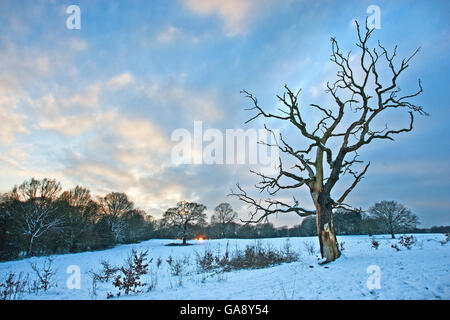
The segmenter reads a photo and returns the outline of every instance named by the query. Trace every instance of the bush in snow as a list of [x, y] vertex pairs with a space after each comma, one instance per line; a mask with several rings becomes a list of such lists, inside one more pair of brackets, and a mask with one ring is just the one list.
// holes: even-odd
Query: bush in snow
[[169, 256], [166, 260], [167, 263], [169, 267], [170, 274], [173, 276], [178, 276], [182, 275], [183, 271], [183, 266], [188, 264], [189, 262], [189, 258], [187, 257], [181, 260], [181, 259], [174, 260], [172, 256]]
[[34, 263], [31, 263], [31, 267], [35, 273], [37, 277], [37, 279], [33, 281], [32, 287], [32, 291], [36, 293], [42, 289], [45, 293], [52, 287], [56, 287], [56, 283], [53, 279], [56, 274], [56, 270], [52, 270], [53, 258], [48, 257], [44, 262], [42, 269]]
[[27, 286], [28, 282], [28, 274], [25, 278], [21, 272], [17, 277], [14, 273], [10, 273], [4, 281], [0, 283], [0, 300], [17, 300], [22, 299], [25, 291], [25, 287]]
[[314, 242], [312, 241], [307, 241], [303, 243], [303, 245], [306, 251], [309, 255], [315, 255], [316, 251], [316, 247]]
[[378, 249], [379, 245], [379, 242], [377, 241], [373, 238], [371, 240], [372, 248], [377, 249]]
[[123, 293], [128, 294], [131, 292], [135, 293], [139, 293], [143, 291], [143, 287], [147, 284], [140, 281], [142, 276], [148, 273], [149, 262], [150, 264], [152, 260], [151, 258], [148, 262], [147, 254], [148, 256], [148, 251], [139, 252], [133, 249], [124, 266], [119, 269], [120, 274], [116, 276], [116, 277], [113, 283], [114, 286], [119, 289], [118, 297], [122, 291]]
[[440, 241], [441, 245], [444, 245], [450, 241], [450, 233], [446, 233], [444, 234], [445, 238], [443, 241]]
[[413, 235], [409, 236], [401, 236], [399, 239], [399, 244], [403, 246], [408, 249], [411, 249], [412, 247], [416, 242], [416, 240]]
[[120, 268], [115, 266], [112, 266], [108, 261], [104, 260], [101, 261], [102, 269], [98, 274], [92, 271], [91, 272], [92, 276], [93, 274], [93, 279], [96, 281], [105, 282], [109, 282], [112, 277], [118, 272]]
[[298, 254], [293, 251], [289, 242], [287, 240], [284, 246], [281, 250], [275, 250], [274, 248], [267, 246], [264, 247], [259, 241], [254, 245], [247, 245], [244, 250], [236, 249], [231, 255], [228, 250], [228, 245], [224, 255], [211, 253], [211, 250], [207, 249], [202, 254], [196, 253], [197, 271], [199, 273], [220, 269], [224, 271], [228, 271], [242, 269], [247, 269], [262, 268], [279, 264], [296, 261], [298, 260]]
[[158, 269], [161, 265], [163, 261], [162, 261], [161, 257], [158, 257], [156, 261], [156, 265]]
[[202, 255], [197, 252], [195, 252], [198, 271], [199, 273], [204, 272], [206, 272], [216, 267], [214, 263], [215, 261], [215, 257], [209, 248], [205, 248], [205, 250]]
[[243, 251], [236, 251], [228, 263], [231, 269], [243, 269], [262, 268], [288, 262], [298, 261], [298, 255], [290, 250], [286, 250], [286, 247], [279, 251], [273, 249], [269, 247], [263, 247], [259, 242], [255, 245], [247, 245]]

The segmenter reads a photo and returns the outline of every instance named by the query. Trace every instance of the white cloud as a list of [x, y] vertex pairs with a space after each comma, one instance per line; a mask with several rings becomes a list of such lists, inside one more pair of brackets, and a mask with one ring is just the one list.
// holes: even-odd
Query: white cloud
[[224, 31], [227, 37], [231, 37], [245, 33], [247, 30], [249, 22], [258, 15], [262, 13], [264, 7], [269, 3], [274, 1], [270, 0], [249, 0], [245, 1], [239, 0], [191, 0], [185, 0], [186, 7], [197, 14], [206, 15], [214, 14], [220, 17], [224, 24]]
[[0, 121], [1, 125], [0, 136], [0, 142], [5, 144], [9, 144], [13, 142], [17, 133], [29, 133], [28, 129], [24, 126], [24, 122], [27, 118], [25, 115], [16, 113], [10, 111], [6, 108], [0, 107]]
[[160, 104], [166, 104], [164, 105], [174, 106], [187, 115], [193, 120], [203, 119], [203, 120], [212, 122], [219, 121], [223, 116], [223, 112], [219, 106], [217, 90], [211, 89], [203, 90], [202, 92], [198, 92], [191, 90], [189, 90], [181, 86], [162, 86], [157, 83], [152, 83], [146, 87], [146, 92], [149, 98]]
[[182, 33], [181, 32], [178, 28], [171, 25], [166, 29], [157, 35], [157, 40], [160, 42], [166, 43], [171, 42], [178, 36]]
[[98, 105], [99, 94], [101, 89], [101, 85], [99, 84], [94, 84], [88, 87], [79, 94], [77, 94], [71, 97], [65, 101], [63, 101], [64, 105], [78, 105], [82, 107], [93, 108], [97, 107]]
[[87, 42], [82, 39], [76, 38], [74, 38], [70, 40], [69, 45], [72, 50], [77, 51], [82, 51], [87, 49]]
[[75, 115], [73, 116], [61, 116], [55, 117], [51, 119], [44, 119], [39, 122], [40, 127], [46, 129], [56, 131], [63, 134], [67, 136], [76, 136], [80, 135], [91, 128], [95, 122], [92, 116], [86, 115]]
[[130, 73], [126, 72], [115, 76], [110, 80], [109, 79], [108, 85], [113, 88], [115, 89], [119, 89], [124, 87], [132, 82], [133, 82], [133, 77]]
[[0, 121], [1, 125], [0, 134], [0, 142], [4, 144], [11, 144], [15, 140], [16, 134], [21, 133], [29, 133], [29, 130], [26, 128], [24, 123], [27, 118], [27, 116], [18, 112], [17, 112], [16, 108], [20, 101], [20, 99], [17, 92], [13, 92], [13, 90], [8, 90], [11, 88], [5, 88], [0, 82]]

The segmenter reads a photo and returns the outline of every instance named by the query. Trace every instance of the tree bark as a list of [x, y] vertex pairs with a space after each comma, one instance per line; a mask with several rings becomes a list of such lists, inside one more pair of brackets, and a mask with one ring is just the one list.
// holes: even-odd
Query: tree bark
[[182, 234], [183, 245], [186, 245], [187, 244], [186, 233], [187, 224], [186, 222], [183, 226], [183, 236]]
[[29, 256], [32, 254], [32, 249], [34, 238], [31, 234], [27, 250], [26, 255]]
[[325, 263], [333, 261], [340, 257], [340, 253], [336, 237], [333, 219], [332, 210], [332, 202], [330, 197], [326, 195], [321, 194], [315, 202], [316, 210], [317, 214], [316, 214], [318, 233], [321, 254], [322, 258], [326, 259]]

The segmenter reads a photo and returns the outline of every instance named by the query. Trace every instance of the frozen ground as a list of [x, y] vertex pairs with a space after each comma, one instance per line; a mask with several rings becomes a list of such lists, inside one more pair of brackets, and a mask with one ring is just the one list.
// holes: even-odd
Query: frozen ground
[[[318, 265], [318, 241], [316, 237], [308, 238], [289, 238], [290, 244], [300, 255], [299, 261], [263, 269], [235, 271], [208, 275], [196, 273], [195, 252], [203, 253], [206, 247], [223, 252], [228, 241], [230, 252], [238, 247], [243, 248], [248, 244], [254, 244], [256, 240], [229, 239], [219, 240], [191, 241], [194, 245], [183, 247], [164, 246], [174, 240], [151, 240], [137, 244], [119, 246], [109, 250], [60, 255], [54, 256], [55, 279], [57, 286], [45, 293], [41, 291], [38, 295], [26, 294], [24, 299], [105, 299], [108, 292], [118, 292], [111, 284], [99, 284], [94, 296], [90, 270], [99, 271], [101, 259], [116, 265], [122, 265], [132, 248], [140, 250], [148, 249], [152, 258], [151, 269], [156, 285], [151, 291], [135, 295], [123, 296], [119, 299], [368, 299], [450, 299], [450, 243], [442, 245], [438, 242], [444, 240], [444, 234], [416, 234], [417, 244], [409, 250], [400, 246], [401, 252], [391, 248], [391, 244], [398, 243], [398, 239], [391, 240], [390, 236], [380, 235], [373, 237], [381, 244], [377, 250], [372, 248], [370, 236], [338, 236], [338, 242], [344, 242], [343, 256], [336, 261], [325, 265]], [[42, 265], [46, 257], [35, 257], [29, 259], [0, 263], [0, 282], [11, 272], [29, 274], [34, 277], [30, 262]], [[81, 289], [67, 289], [66, 282], [69, 276], [66, 272], [70, 264], [79, 266], [81, 273]], [[166, 260], [170, 255], [176, 260], [187, 260], [182, 276], [175, 276], [170, 273]], [[286, 238], [257, 240], [276, 249], [285, 246]], [[380, 289], [369, 289], [366, 282], [376, 284], [376, 275], [373, 270], [379, 270]], [[316, 254], [312, 255], [307, 252], [305, 243], [315, 243]], [[163, 261], [158, 269], [155, 263], [159, 256]], [[144, 282], [150, 282], [150, 277]]]

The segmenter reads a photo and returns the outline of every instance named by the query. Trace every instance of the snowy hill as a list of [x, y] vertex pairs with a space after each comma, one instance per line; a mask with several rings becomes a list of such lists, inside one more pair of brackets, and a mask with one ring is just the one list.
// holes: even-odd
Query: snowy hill
[[[193, 241], [191, 246], [166, 246], [171, 240], [151, 240], [137, 244], [119, 246], [109, 250], [53, 256], [54, 282], [57, 286], [34, 294], [26, 292], [23, 299], [106, 299], [108, 293], [117, 291], [110, 282], [93, 284], [91, 271], [98, 272], [101, 268], [101, 260], [107, 261], [112, 265], [122, 266], [132, 248], [139, 250], [148, 250], [148, 256], [153, 259], [149, 266], [150, 272], [141, 279], [150, 286], [140, 294], [121, 295], [119, 299], [334, 299], [450, 299], [450, 243], [440, 244], [446, 238], [441, 234], [417, 234], [415, 243], [410, 250], [400, 245], [398, 239], [390, 239], [390, 236], [339, 236], [338, 241], [343, 242], [344, 250], [342, 255], [337, 261], [324, 265], [318, 265], [318, 238], [290, 238], [289, 242], [299, 255], [298, 261], [260, 269], [249, 269], [224, 272], [213, 271], [206, 273], [199, 273], [196, 263], [196, 254], [202, 254], [207, 248], [213, 252], [224, 252], [228, 242], [229, 251], [233, 251], [259, 241], [264, 245], [279, 249], [286, 245], [287, 238], [253, 240], [236, 239]], [[9, 273], [28, 275], [31, 279], [36, 276], [30, 265], [43, 266], [47, 257], [34, 257], [22, 260], [0, 263], [0, 282], [4, 282]], [[80, 270], [80, 289], [69, 289], [66, 284], [74, 269]], [[179, 272], [173, 272], [168, 261], [170, 257], [181, 266]], [[372, 238], [380, 244], [377, 250], [372, 245]], [[308, 253], [308, 248], [315, 247], [315, 254]], [[394, 243], [400, 250], [393, 248]]]

